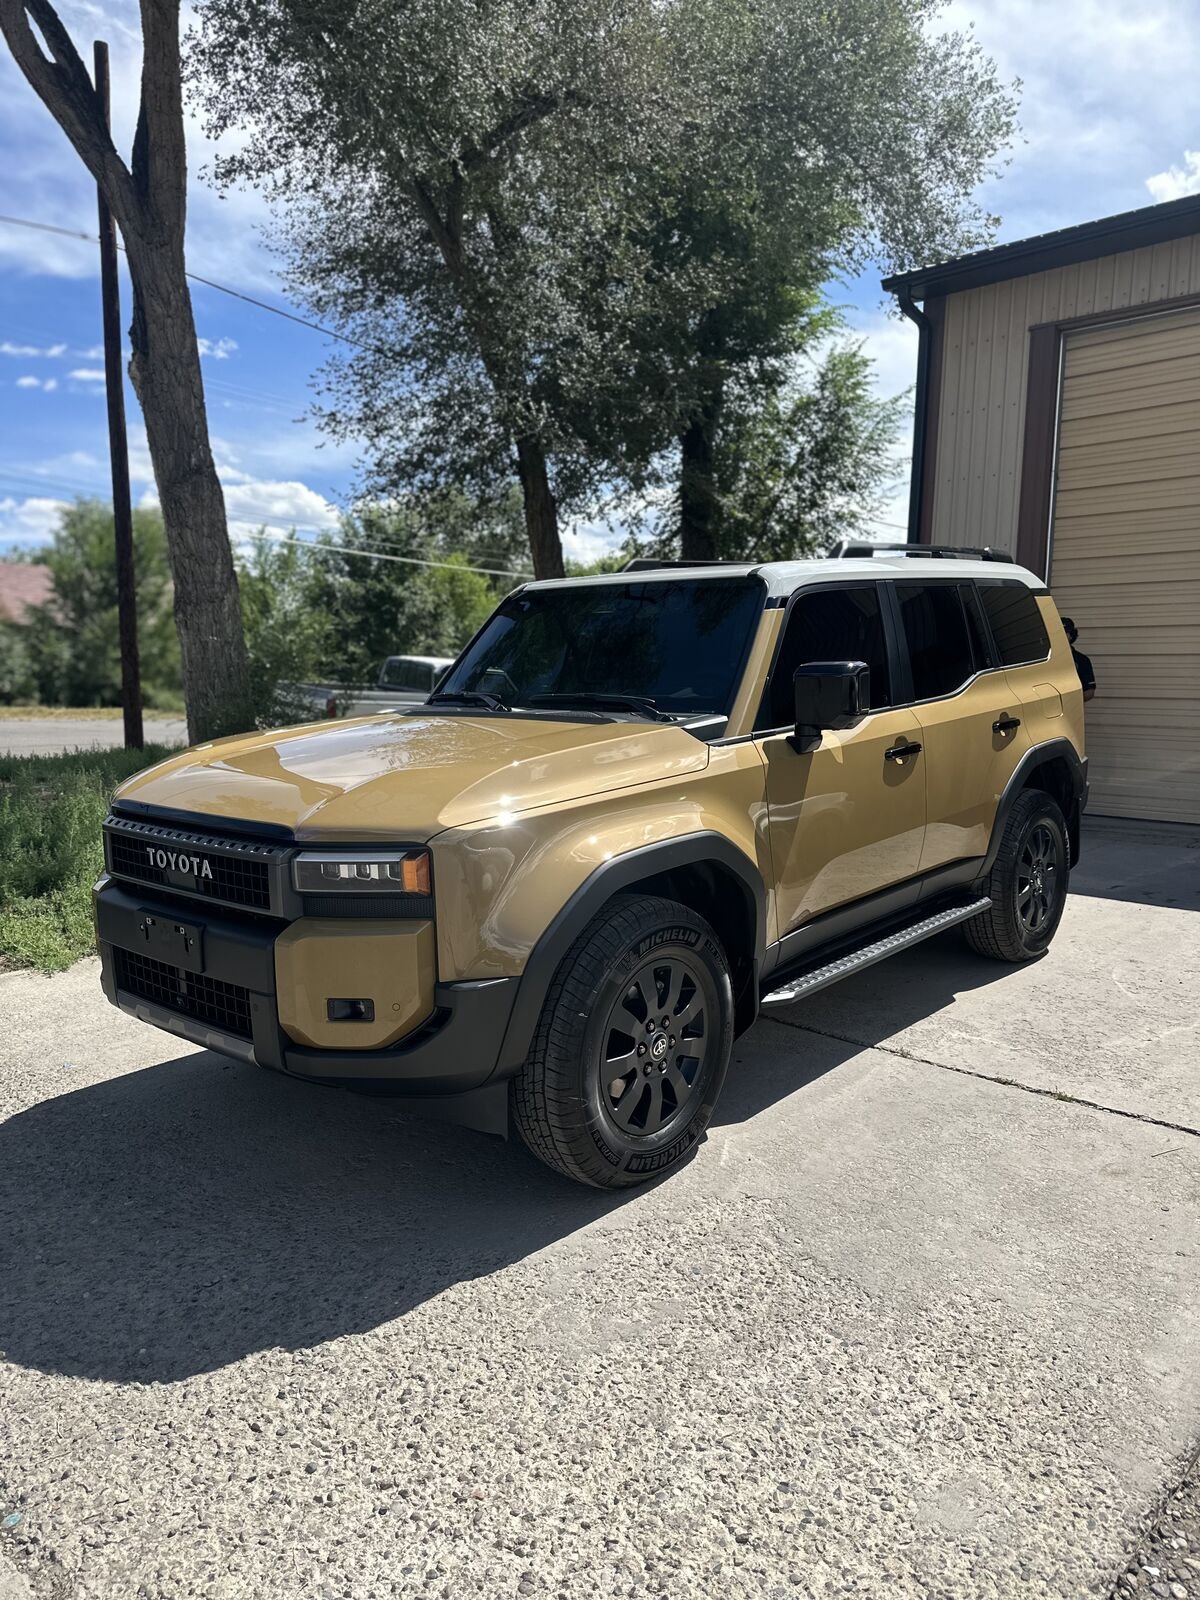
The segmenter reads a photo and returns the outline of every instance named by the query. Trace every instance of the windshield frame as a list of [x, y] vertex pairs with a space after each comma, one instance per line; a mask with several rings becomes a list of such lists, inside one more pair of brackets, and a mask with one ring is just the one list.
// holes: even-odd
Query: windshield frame
[[[682, 711], [662, 710], [664, 718], [680, 726], [720, 718], [727, 720], [736, 704], [769, 597], [769, 586], [758, 572], [740, 572], [736, 576], [702, 572], [694, 573], [681, 571], [659, 578], [645, 572], [615, 573], [606, 577], [520, 585], [502, 599], [439, 679], [426, 704], [432, 711], [462, 709], [450, 703], [439, 705], [437, 694], [471, 692], [452, 687], [453, 681], [481, 639], [507, 605], [531, 594], [594, 588], [600, 590], [663, 583], [685, 583], [690, 586], [735, 585], [757, 589], [760, 603], [750, 618], [743, 647], [730, 678], [726, 704], [719, 707]], [[581, 696], [577, 707], [569, 705], [569, 690], [561, 708], [550, 709], [544, 705], [527, 705], [518, 700], [492, 711], [480, 707], [477, 714], [547, 718], [548, 714], [561, 720], [619, 720], [627, 716], [647, 721], [634, 711], [602, 711]]]

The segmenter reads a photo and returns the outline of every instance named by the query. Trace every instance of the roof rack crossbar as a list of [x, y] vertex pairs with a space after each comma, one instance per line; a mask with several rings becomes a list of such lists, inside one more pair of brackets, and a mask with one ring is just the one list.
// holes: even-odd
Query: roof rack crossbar
[[652, 570], [719, 567], [732, 565], [743, 566], [747, 564], [744, 560], [701, 559], [687, 560], [645, 557], [636, 557], [627, 561], [621, 570], [625, 572], [648, 571]]
[[834, 559], [869, 557], [877, 554], [902, 555], [921, 558], [972, 559], [1012, 564], [1015, 558], [1007, 552], [989, 547], [960, 547], [898, 543], [871, 543], [863, 541], [843, 541], [828, 552], [829, 558]]

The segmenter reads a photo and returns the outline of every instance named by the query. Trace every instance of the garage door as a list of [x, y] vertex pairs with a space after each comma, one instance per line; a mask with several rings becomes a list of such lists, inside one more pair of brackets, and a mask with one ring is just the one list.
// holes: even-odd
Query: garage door
[[1087, 710], [1093, 813], [1200, 824], [1200, 311], [1142, 317], [1066, 336], [1051, 552], [1051, 586], [1060, 611], [1073, 617], [1080, 629], [1079, 648], [1093, 658], [1099, 691]]

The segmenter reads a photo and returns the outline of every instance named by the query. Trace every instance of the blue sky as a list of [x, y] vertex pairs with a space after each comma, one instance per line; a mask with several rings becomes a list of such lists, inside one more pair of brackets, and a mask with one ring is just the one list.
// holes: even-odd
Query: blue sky
[[[987, 184], [981, 197], [1002, 219], [998, 240], [1013, 239], [1200, 190], [1200, 2], [1191, 0], [950, 0], [942, 25], [972, 28], [1005, 77], [1022, 79], [1022, 136], [1001, 176]], [[44, 542], [64, 501], [82, 493], [107, 494], [107, 456], [95, 246], [0, 223], [0, 548]], [[356, 450], [324, 441], [306, 416], [313, 378], [330, 346], [322, 337], [211, 289], [195, 287], [194, 296], [215, 450], [235, 536], [263, 523], [278, 530], [328, 527], [354, 491]], [[0, 47], [0, 212], [90, 234], [95, 228], [95, 194], [73, 151]], [[272, 256], [261, 238], [266, 212], [253, 194], [218, 197], [197, 174], [210, 151], [195, 126], [189, 130], [192, 172], [188, 251], [191, 270], [273, 303], [285, 306]], [[107, 37], [112, 51], [114, 137], [124, 152], [131, 141], [139, 65], [136, 3], [64, 0], [59, 9], [88, 60], [92, 38]], [[874, 358], [879, 391], [893, 395], [912, 384], [916, 333], [884, 305], [876, 272], [831, 288]], [[136, 400], [128, 394], [134, 501], [153, 502], [153, 485]], [[896, 490], [880, 514], [880, 536], [899, 531], [906, 502], [906, 442], [897, 452]], [[607, 541], [600, 527], [584, 522], [566, 534], [567, 554], [590, 555]]]

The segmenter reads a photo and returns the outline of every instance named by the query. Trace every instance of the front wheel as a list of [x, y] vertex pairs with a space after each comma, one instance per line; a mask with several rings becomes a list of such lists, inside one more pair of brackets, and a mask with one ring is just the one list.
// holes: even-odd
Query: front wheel
[[986, 886], [993, 902], [989, 910], [962, 925], [966, 941], [978, 953], [1010, 963], [1022, 963], [1038, 957], [1050, 946], [1065, 907], [1069, 877], [1069, 854], [1066, 822], [1059, 806], [1048, 794], [1030, 789], [1018, 797], [1007, 820], [997, 857]]
[[597, 1187], [626, 1187], [665, 1173], [685, 1160], [705, 1133], [727, 1070], [733, 1035], [733, 1002], [729, 966], [718, 938], [703, 918], [682, 904], [655, 896], [617, 896], [588, 926], [565, 955], [547, 995], [529, 1057], [511, 1084], [511, 1103], [516, 1127], [529, 1149], [544, 1162], [577, 1181]]

